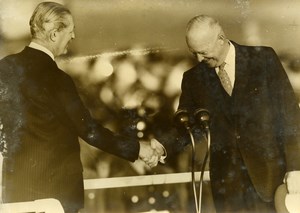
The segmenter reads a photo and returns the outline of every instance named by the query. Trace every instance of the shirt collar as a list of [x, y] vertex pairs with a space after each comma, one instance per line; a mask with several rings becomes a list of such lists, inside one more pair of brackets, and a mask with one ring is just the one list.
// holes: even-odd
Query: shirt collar
[[234, 64], [235, 54], [235, 49], [233, 44], [229, 41], [228, 40], [229, 44], [229, 50], [227, 55], [224, 61], [226, 64], [227, 65], [232, 65]]
[[30, 42], [30, 44], [28, 46], [35, 49], [39, 50], [45, 53], [51, 57], [52, 59], [53, 60], [54, 60], [54, 56], [52, 52], [50, 50], [43, 46], [34, 42]]
[[[235, 57], [236, 53], [234, 45], [229, 41], [228, 40], [229, 44], [229, 49], [226, 57], [224, 61], [225, 62], [225, 66], [224, 68], [226, 71], [230, 79], [232, 86], [234, 85], [235, 79]], [[219, 67], [217, 67], [215, 68], [217, 75], [219, 71]]]

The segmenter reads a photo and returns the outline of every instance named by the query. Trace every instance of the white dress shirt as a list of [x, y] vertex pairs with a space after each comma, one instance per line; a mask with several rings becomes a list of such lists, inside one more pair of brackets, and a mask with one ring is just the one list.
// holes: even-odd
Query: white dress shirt
[[[235, 77], [235, 57], [236, 55], [234, 46], [230, 41], [229, 43], [229, 50], [224, 62], [225, 62], [225, 66], [224, 68], [226, 71], [230, 79], [231, 84], [232, 88], [234, 87]], [[219, 71], [219, 70], [218, 66], [216, 69], [217, 75]]]

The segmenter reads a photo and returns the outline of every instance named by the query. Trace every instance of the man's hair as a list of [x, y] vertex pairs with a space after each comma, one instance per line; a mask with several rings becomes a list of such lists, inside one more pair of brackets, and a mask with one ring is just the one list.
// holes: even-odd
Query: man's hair
[[194, 17], [188, 22], [186, 30], [187, 33], [194, 25], [195, 24], [207, 24], [207, 26], [212, 27], [216, 27], [216, 26], [220, 27], [220, 25], [218, 21], [209, 16], [205, 15], [199, 15]]
[[31, 17], [29, 22], [32, 38], [35, 38], [48, 39], [48, 34], [51, 30], [55, 29], [59, 31], [67, 27], [69, 23], [67, 21], [65, 17], [67, 15], [71, 15], [71, 13], [67, 8], [62, 5], [58, 3], [52, 2], [43, 2], [39, 4], [38, 4]]

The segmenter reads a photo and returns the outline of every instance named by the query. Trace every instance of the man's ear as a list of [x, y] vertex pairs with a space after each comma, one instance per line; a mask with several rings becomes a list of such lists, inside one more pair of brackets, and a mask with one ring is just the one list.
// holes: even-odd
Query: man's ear
[[58, 33], [56, 29], [54, 29], [50, 31], [50, 36], [49, 37], [51, 41], [55, 42], [57, 38], [57, 33]]
[[218, 37], [221, 44], [223, 45], [225, 42], [225, 36], [223, 35], [219, 35], [219, 37]]

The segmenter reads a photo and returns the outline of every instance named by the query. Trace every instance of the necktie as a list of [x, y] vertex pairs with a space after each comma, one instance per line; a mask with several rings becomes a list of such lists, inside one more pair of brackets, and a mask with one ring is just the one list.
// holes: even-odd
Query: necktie
[[220, 65], [218, 75], [222, 85], [227, 93], [230, 95], [232, 94], [232, 87], [230, 79], [225, 69], [224, 70], [225, 65], [225, 62], [223, 62], [221, 66]]

